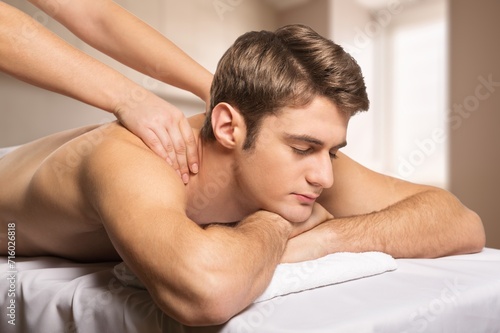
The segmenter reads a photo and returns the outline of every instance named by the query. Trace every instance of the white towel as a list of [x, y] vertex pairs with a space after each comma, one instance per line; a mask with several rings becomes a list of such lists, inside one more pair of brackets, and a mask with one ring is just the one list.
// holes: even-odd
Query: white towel
[[289, 294], [348, 281], [379, 274], [397, 269], [397, 264], [394, 258], [387, 254], [380, 252], [373, 252], [355, 253], [343, 252], [328, 255], [324, 257], [313, 260], [296, 263], [288, 263], [278, 265], [271, 281], [266, 290], [254, 302], [260, 302], [271, 299], [275, 297]]
[[[390, 255], [380, 252], [375, 252], [353, 253], [344, 252], [342, 253], [334, 253], [318, 259], [296, 263], [279, 264], [276, 269], [272, 279], [266, 290], [254, 302], [260, 302], [280, 296], [329, 285], [375, 275], [394, 270], [397, 268], [396, 261]], [[124, 262], [114, 266], [114, 274], [124, 285], [140, 288], [144, 288], [143, 284], [129, 269]]]

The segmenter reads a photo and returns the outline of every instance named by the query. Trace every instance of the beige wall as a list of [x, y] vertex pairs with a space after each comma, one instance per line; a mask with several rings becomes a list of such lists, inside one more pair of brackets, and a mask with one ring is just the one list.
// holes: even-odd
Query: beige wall
[[278, 23], [280, 26], [288, 24], [294, 24], [298, 23], [307, 25], [323, 36], [330, 36], [331, 24], [331, 19], [330, 12], [332, 5], [332, 0], [312, 0], [301, 5], [279, 12], [278, 19]]
[[[488, 247], [500, 248], [500, 96], [500, 44], [499, 40], [500, 24], [498, 17], [500, 10], [500, 2], [496, 0], [453, 0], [448, 2], [450, 7], [450, 102], [451, 109], [450, 120], [450, 189], [467, 205], [480, 214], [486, 229]], [[483, 84], [489, 80], [496, 82], [489, 84]]]

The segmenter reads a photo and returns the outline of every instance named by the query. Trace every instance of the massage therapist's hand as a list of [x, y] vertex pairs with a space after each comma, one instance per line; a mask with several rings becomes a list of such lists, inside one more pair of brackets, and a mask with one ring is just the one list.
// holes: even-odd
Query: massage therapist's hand
[[133, 101], [126, 104], [118, 106], [114, 113], [120, 122], [132, 132], [143, 140], [146, 145], [162, 158], [172, 165], [181, 177], [184, 183], [189, 182], [189, 172], [198, 173], [198, 159], [197, 146], [193, 131], [187, 119], [181, 111], [171, 104], [152, 93], [148, 92], [146, 97], [138, 98], [138, 102]]
[[[27, 83], [67, 96], [108, 112], [113, 112], [126, 128], [138, 136], [158, 155], [170, 161], [186, 183], [189, 178], [189, 170], [196, 173], [198, 162], [197, 149], [192, 131], [181, 111], [112, 68], [69, 44], [30, 16], [14, 7], [0, 1], [0, 70]], [[192, 93], [206, 102], [208, 98], [213, 75], [160, 33], [112, 0], [78, 0], [72, 1], [50, 0], [29, 0], [35, 5], [59, 22], [85, 43], [127, 66], [157, 80]]]
[[288, 240], [281, 262], [286, 263], [297, 262], [316, 259], [329, 254], [326, 246], [328, 243], [327, 234], [328, 228], [322, 228], [326, 225], [324, 222], [332, 220], [335, 217], [319, 204], [315, 202], [311, 216], [307, 221], [303, 222], [305, 231], [298, 234], [294, 237]]

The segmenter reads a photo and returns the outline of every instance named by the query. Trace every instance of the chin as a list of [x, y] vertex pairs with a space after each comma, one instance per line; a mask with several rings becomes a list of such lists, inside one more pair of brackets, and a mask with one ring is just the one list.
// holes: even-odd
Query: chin
[[283, 218], [290, 222], [295, 223], [299, 223], [304, 222], [311, 216], [312, 212], [312, 206], [304, 206], [296, 207], [296, 206], [292, 208], [285, 208], [282, 214], [280, 214]]

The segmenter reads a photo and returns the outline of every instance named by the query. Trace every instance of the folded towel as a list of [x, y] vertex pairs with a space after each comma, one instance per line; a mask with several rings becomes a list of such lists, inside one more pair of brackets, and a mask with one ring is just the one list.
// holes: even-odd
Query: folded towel
[[287, 263], [278, 265], [275, 271], [272, 279], [266, 290], [254, 302], [260, 302], [271, 299], [275, 297], [289, 294], [348, 281], [375, 275], [394, 270], [398, 267], [394, 258], [387, 254], [380, 252], [373, 252], [355, 253], [343, 252], [328, 255], [324, 257], [313, 260], [296, 263]]
[[[254, 302], [260, 302], [280, 296], [329, 285], [375, 275], [394, 270], [397, 268], [396, 261], [390, 255], [380, 252], [375, 252], [353, 253], [344, 252], [331, 254], [324, 257], [313, 260], [296, 263], [289, 263], [279, 264], [267, 289]], [[129, 269], [125, 263], [120, 263], [114, 267], [114, 274], [124, 285], [140, 288], [144, 288], [143, 284]]]

